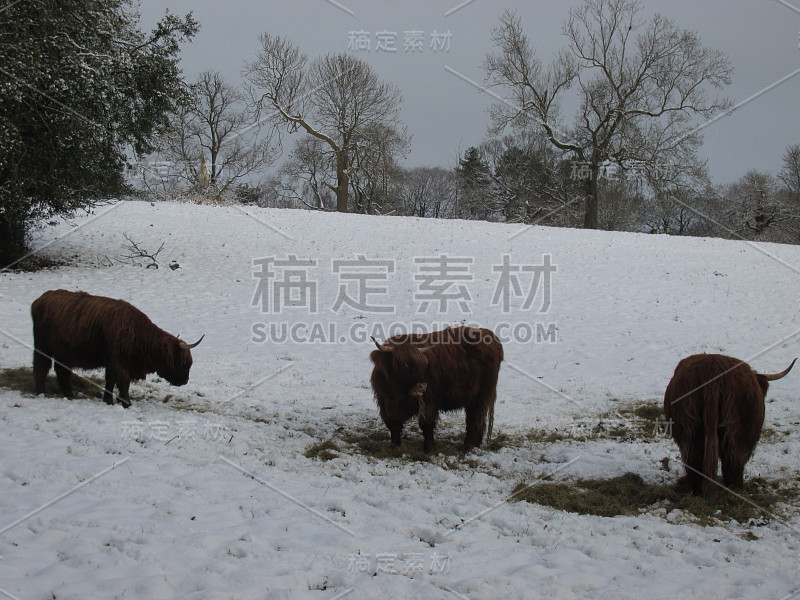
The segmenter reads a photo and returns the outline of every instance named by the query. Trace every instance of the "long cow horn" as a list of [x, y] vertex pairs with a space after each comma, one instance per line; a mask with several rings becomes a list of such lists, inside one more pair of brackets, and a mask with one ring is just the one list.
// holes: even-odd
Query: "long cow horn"
[[763, 377], [768, 381], [774, 381], [782, 378], [788, 374], [791, 370], [798, 358], [795, 358], [789, 366], [788, 368], [781, 372], [776, 374], [763, 374]]
[[188, 348], [190, 349], [194, 348], [200, 344], [204, 338], [205, 336], [205, 334], [203, 334], [200, 339], [196, 342], [192, 344], [187, 344]]
[[375, 342], [375, 347], [382, 352], [391, 352], [394, 348], [391, 346], [385, 345], [381, 346], [375, 338], [374, 336], [369, 336], [372, 341]]

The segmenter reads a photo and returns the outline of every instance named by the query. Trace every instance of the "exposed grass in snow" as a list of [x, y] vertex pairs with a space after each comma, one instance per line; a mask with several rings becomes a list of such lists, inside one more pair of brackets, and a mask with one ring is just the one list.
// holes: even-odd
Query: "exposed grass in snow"
[[303, 455], [307, 458], [312, 458], [324, 461], [331, 460], [339, 455], [339, 450], [335, 443], [331, 440], [327, 440], [324, 442], [312, 445]]
[[[32, 367], [20, 367], [18, 368], [4, 369], [0, 370], [0, 387], [30, 395], [34, 395], [34, 381]], [[83, 373], [79, 378], [73, 375], [72, 380], [73, 393], [77, 396], [83, 396], [93, 398], [102, 398], [102, 392], [105, 382], [101, 376]], [[45, 382], [45, 397], [61, 397], [61, 393], [55, 376], [51, 370]]]
[[364, 426], [338, 430], [333, 438], [314, 445], [307, 450], [306, 457], [328, 460], [340, 454], [352, 454], [370, 457], [377, 460], [391, 460], [403, 462], [431, 462], [438, 461], [442, 458], [458, 458], [463, 456], [460, 450], [463, 433], [455, 431], [449, 432], [437, 432], [435, 451], [427, 455], [422, 448], [422, 435], [410, 428], [404, 435], [403, 443], [398, 447], [390, 443], [388, 430], [382, 429], [369, 429]]
[[[105, 381], [102, 370], [85, 371], [81, 370], [78, 374], [73, 373], [71, 378], [74, 397], [84, 397], [102, 400]], [[29, 396], [34, 396], [34, 381], [32, 367], [18, 367], [7, 369], [0, 369], [0, 388], [16, 391]], [[132, 382], [131, 389], [131, 401], [158, 401], [166, 403], [173, 398], [173, 394], [163, 394], [156, 384], [144, 382]], [[58, 398], [62, 397], [55, 373], [51, 370], [46, 379], [44, 396]]]
[[[688, 521], [707, 526], [733, 521], [746, 524], [764, 525], [793, 511], [790, 507], [800, 505], [800, 488], [793, 480], [753, 478], [747, 481], [738, 496], [722, 490], [711, 498], [694, 497], [681, 479], [675, 484], [646, 482], [639, 474], [629, 472], [620, 476], [603, 479], [579, 479], [564, 482], [518, 483], [511, 494], [511, 499], [529, 502], [572, 513], [608, 517], [648, 513], [670, 521]], [[537, 430], [517, 435], [499, 432], [481, 449], [467, 455], [459, 452], [463, 433], [453, 426], [437, 431], [437, 448], [428, 455], [422, 449], [422, 436], [413, 425], [407, 426], [401, 446], [391, 445], [387, 430], [362, 427], [339, 428], [329, 439], [310, 445], [303, 455], [324, 462], [338, 458], [357, 455], [401, 464], [416, 463], [434, 463], [448, 470], [481, 472], [503, 480], [514, 480], [517, 475], [491, 467], [491, 454], [504, 448], [517, 452], [531, 449], [536, 445], [567, 441], [581, 445], [602, 440], [633, 443], [661, 441], [666, 434], [661, 405], [651, 401], [627, 403], [617, 409], [586, 418], [569, 430]], [[762, 445], [780, 441], [781, 435], [771, 429], [765, 429]], [[669, 471], [670, 459], [665, 457], [661, 462], [662, 470]], [[758, 539], [751, 533], [749, 539]]]
[[640, 441], [651, 442], [661, 440], [668, 434], [661, 404], [651, 401], [646, 401], [639, 403], [626, 403], [615, 409], [577, 419], [568, 425], [557, 429], [534, 429], [525, 436], [530, 443], [550, 443], [569, 440], [580, 442], [607, 439], [623, 442], [628, 441]]
[[755, 521], [755, 525], [764, 525], [784, 514], [788, 505], [796, 505], [800, 499], [800, 490], [795, 482], [784, 480], [768, 480], [757, 478], [746, 481], [744, 489], [735, 494], [720, 488], [712, 498], [705, 498], [692, 495], [682, 479], [677, 485], [647, 483], [639, 474], [627, 473], [620, 476], [607, 479], [581, 479], [565, 482], [542, 482], [534, 485], [519, 483], [512, 494], [512, 498], [579, 514], [609, 517], [646, 513], [659, 514], [670, 520], [671, 511], [682, 511], [693, 521], [702, 525], [714, 525], [720, 522], [734, 521], [744, 523]]

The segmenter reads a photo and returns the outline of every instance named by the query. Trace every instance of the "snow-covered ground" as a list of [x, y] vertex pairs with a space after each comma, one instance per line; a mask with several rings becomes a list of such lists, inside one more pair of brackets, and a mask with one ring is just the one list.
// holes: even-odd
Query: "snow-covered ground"
[[[517, 483], [556, 473], [556, 479], [618, 475], [632, 470], [651, 483], [678, 479], [677, 449], [670, 440], [525, 442], [469, 454], [470, 467], [448, 454], [426, 462], [375, 458], [347, 450], [346, 436], [389, 435], [377, 414], [369, 384], [371, 333], [382, 339], [399, 328], [472, 322], [499, 331], [505, 344], [494, 430], [519, 441], [532, 429], [563, 431], [627, 403], [658, 402], [679, 358], [697, 352], [721, 352], [746, 360], [759, 371], [779, 372], [800, 352], [800, 247], [493, 224], [123, 201], [39, 233], [44, 255], [69, 257], [71, 265], [32, 273], [0, 273], [0, 368], [31, 365], [30, 303], [47, 289], [62, 288], [127, 299], [163, 328], [188, 340], [207, 335], [196, 351], [189, 385], [177, 389], [154, 376], [133, 385], [130, 410], [85, 397], [69, 401], [0, 389], [0, 596], [25, 600], [113, 598], [675, 598], [789, 598], [800, 589], [800, 520], [796, 508], [762, 522], [705, 527], [654, 512], [635, 517], [587, 517], [506, 499]], [[796, 372], [769, 389], [766, 426], [787, 433], [759, 444], [745, 477], [797, 479], [800, 442]], [[164, 242], [157, 270], [124, 263], [125, 234], [151, 252]], [[445, 416], [436, 437], [445, 448], [463, 437], [463, 413]], [[304, 457], [307, 450], [328, 440], [337, 441], [338, 455], [330, 460]], [[422, 444], [413, 421], [404, 444]]]

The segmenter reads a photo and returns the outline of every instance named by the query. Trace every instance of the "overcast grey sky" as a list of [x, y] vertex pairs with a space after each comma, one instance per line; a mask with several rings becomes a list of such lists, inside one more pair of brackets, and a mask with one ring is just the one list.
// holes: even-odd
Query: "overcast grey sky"
[[[287, 36], [312, 58], [331, 52], [350, 51], [371, 64], [380, 77], [397, 85], [403, 94], [402, 117], [414, 139], [406, 167], [425, 165], [453, 166], [458, 154], [485, 139], [489, 120], [487, 109], [495, 101], [466, 82], [461, 76], [482, 84], [485, 75], [480, 65], [491, 48], [490, 35], [505, 8], [515, 9], [521, 17], [524, 29], [535, 45], [540, 59], [546, 64], [566, 42], [559, 32], [570, 7], [579, 1], [443, 0], [408, 0], [391, 2], [376, 0], [236, 0], [229, 2], [193, 0], [141, 0], [142, 26], [149, 29], [166, 10], [181, 15], [191, 10], [202, 27], [197, 37], [183, 49], [182, 66], [189, 80], [204, 70], [219, 70], [229, 83], [239, 84], [243, 62], [253, 59], [259, 47], [258, 36], [262, 31]], [[734, 66], [733, 81], [724, 93], [736, 104], [751, 99], [704, 129], [705, 141], [702, 151], [715, 183], [729, 183], [751, 169], [777, 172], [786, 145], [800, 143], [800, 0], [643, 0], [646, 17], [658, 12], [700, 35], [705, 46], [725, 52]], [[410, 31], [421, 32], [422, 50], [405, 53], [404, 45]], [[394, 33], [394, 53], [377, 48], [380, 32]], [[349, 47], [355, 31], [367, 33], [370, 50]], [[430, 48], [434, 33], [441, 47]]]

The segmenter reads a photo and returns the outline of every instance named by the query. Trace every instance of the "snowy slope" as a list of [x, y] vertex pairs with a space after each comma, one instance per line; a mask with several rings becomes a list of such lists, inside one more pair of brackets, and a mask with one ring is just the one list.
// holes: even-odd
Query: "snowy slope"
[[[122, 201], [39, 233], [44, 255], [70, 257], [70, 266], [30, 273], [0, 273], [0, 368], [30, 365], [30, 303], [46, 289], [63, 288], [127, 299], [163, 328], [192, 341], [204, 333], [187, 387], [175, 388], [153, 376], [132, 386], [133, 406], [127, 410], [92, 399], [66, 400], [0, 390], [0, 594], [17, 598], [558, 598], [785, 597], [799, 589], [797, 511], [763, 525], [702, 526], [653, 514], [614, 518], [586, 517], [505, 499], [517, 483], [556, 472], [556, 479], [637, 472], [649, 481], [674, 481], [680, 472], [661, 470], [661, 460], [679, 456], [671, 441], [529, 443], [470, 454], [477, 468], [452, 468], [459, 459], [443, 455], [428, 463], [377, 459], [346, 451], [327, 461], [303, 456], [314, 445], [349, 434], [385, 433], [369, 389], [371, 334], [388, 335], [392, 327], [474, 323], [503, 331], [506, 357], [500, 376], [494, 431], [519, 438], [533, 429], [560, 431], [628, 402], [659, 401], [678, 359], [694, 352], [721, 352], [742, 358], [761, 371], [779, 371], [800, 353], [800, 319], [797, 312], [800, 247], [479, 223]], [[745, 477], [797, 478], [800, 412], [795, 373], [770, 387], [766, 426], [791, 431], [779, 441], [759, 444]], [[157, 270], [121, 263], [126, 234], [151, 251], [164, 242]], [[437, 299], [420, 311], [443, 260], [455, 282], [446, 293], [463, 292], [441, 306]], [[446, 446], [463, 437], [463, 414], [445, 416], [436, 436]], [[504, 258], [519, 269], [508, 280], [508, 311], [497, 298]], [[548, 259], [554, 267], [550, 293], [531, 284]], [[271, 328], [292, 332], [284, 342], [264, 339]], [[278, 282], [294, 283], [293, 296], [279, 297]], [[406, 444], [422, 444], [412, 422]], [[370, 292], [359, 296], [359, 273]]]

